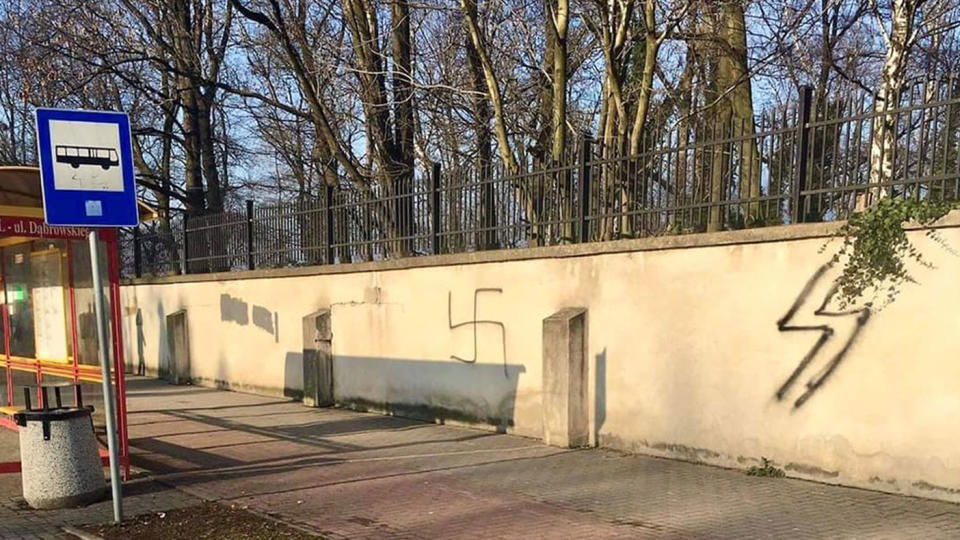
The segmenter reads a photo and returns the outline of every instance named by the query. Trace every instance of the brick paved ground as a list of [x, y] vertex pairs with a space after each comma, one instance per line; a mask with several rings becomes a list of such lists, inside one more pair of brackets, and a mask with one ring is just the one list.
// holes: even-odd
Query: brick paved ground
[[[529, 439], [340, 410], [313, 410], [282, 400], [198, 388], [166, 386], [142, 380], [130, 385], [131, 433], [135, 463], [154, 471], [158, 480], [199, 498], [236, 502], [335, 538], [830, 538], [960, 538], [960, 506], [787, 479], [753, 478], [740, 472], [599, 450], [566, 451], [545, 447]], [[144, 507], [196, 502], [154, 483], [158, 500], [143, 499]], [[25, 517], [26, 513], [0, 505], [0, 537], [9, 515]]]
[[529, 439], [339, 410], [312, 410], [280, 400], [202, 389], [156, 387], [138, 392], [131, 400], [135, 455], [140, 463], [164, 473], [162, 478], [200, 497], [234, 500], [320, 530], [335, 538], [539, 537], [796, 538], [960, 538], [960, 506], [787, 479], [753, 478], [740, 472], [599, 450], [566, 451], [545, 447]]
[[[0, 539], [73, 538], [64, 534], [62, 528], [81, 524], [109, 522], [112, 518], [112, 506], [109, 500], [83, 508], [53, 511], [38, 511], [30, 509], [20, 497], [19, 475], [1, 475], [0, 481]], [[125, 487], [124, 511], [127, 516], [139, 515], [152, 512], [169, 510], [198, 504], [200, 500], [195, 497], [174, 488], [153, 481], [148, 478], [142, 478], [131, 481]]]
[[[20, 476], [15, 474], [0, 475], [0, 539], [74, 538], [63, 533], [63, 527], [83, 524], [109, 522], [112, 518], [112, 503], [108, 500], [85, 508], [56, 511], [36, 511], [28, 508], [21, 496]], [[201, 500], [173, 487], [152, 481], [143, 472], [139, 472], [134, 480], [125, 485], [124, 511], [126, 516], [139, 515], [155, 511], [163, 511], [198, 504]], [[18, 433], [0, 428], [0, 462], [19, 460]], [[98, 418], [102, 418], [102, 404], [98, 385], [84, 385], [85, 403], [94, 405]], [[6, 379], [0, 378], [0, 395], [5, 395], [6, 391], [2, 383]], [[102, 419], [97, 421], [98, 427], [103, 425]], [[72, 403], [72, 391], [67, 401]], [[21, 382], [32, 382], [21, 377]]]

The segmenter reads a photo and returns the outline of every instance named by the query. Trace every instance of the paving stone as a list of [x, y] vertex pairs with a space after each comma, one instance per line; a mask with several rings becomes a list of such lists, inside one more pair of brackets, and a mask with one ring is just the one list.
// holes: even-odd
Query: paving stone
[[[960, 538], [960, 507], [953, 504], [786, 479], [748, 477], [741, 472], [597, 449], [573, 451], [544, 447], [537, 440], [335, 409], [309, 409], [287, 400], [189, 387], [176, 387], [140, 378], [129, 384], [130, 434], [135, 464], [151, 469], [156, 477], [128, 490], [127, 513], [158, 511], [191, 505], [205, 499], [240, 505], [335, 539], [380, 538], [710, 538]], [[32, 513], [10, 498], [0, 501], [0, 539], [26, 534], [57, 534], [49, 527], [110, 519], [109, 501], [77, 511]]]

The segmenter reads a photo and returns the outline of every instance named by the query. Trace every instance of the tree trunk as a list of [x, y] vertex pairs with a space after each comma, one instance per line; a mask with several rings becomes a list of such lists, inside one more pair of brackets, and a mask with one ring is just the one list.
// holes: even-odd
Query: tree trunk
[[412, 198], [409, 193], [412, 188], [414, 149], [414, 128], [412, 96], [409, 6], [406, 0], [396, 0], [391, 6], [391, 40], [393, 51], [393, 113], [387, 99], [385, 70], [383, 64], [376, 5], [362, 0], [343, 0], [344, 18], [350, 33], [360, 86], [368, 144], [381, 169], [381, 178], [385, 194], [394, 198], [381, 207], [384, 211], [380, 221], [386, 224], [393, 241], [388, 244], [399, 256], [409, 254], [412, 247]]
[[552, 159], [554, 164], [558, 164], [563, 161], [566, 150], [566, 136], [567, 82], [568, 78], [567, 67], [568, 54], [567, 45], [569, 18], [569, 9], [568, 0], [552, 0], [550, 4], [553, 20], [553, 30], [555, 34], [555, 40], [553, 54], [553, 113], [552, 126], [553, 134]]
[[[635, 156], [641, 152], [651, 99], [653, 80], [659, 50], [663, 37], [656, 32], [656, 1], [646, 0], [643, 15], [644, 37], [643, 44], [643, 58], [639, 78], [639, 91], [629, 142], [629, 155]], [[621, 215], [619, 229], [620, 237], [634, 237], [634, 220], [628, 214], [632, 205], [641, 210], [646, 209], [649, 186], [645, 179], [648, 173], [645, 161], [636, 159], [628, 162], [630, 166], [629, 176], [622, 181], [619, 194]], [[640, 186], [633, 191], [639, 191], [639, 201], [631, 200], [630, 182]], [[643, 214], [639, 218], [641, 229], [646, 220]]]
[[197, 103], [197, 130], [199, 142], [200, 166], [206, 189], [206, 209], [214, 213], [223, 211], [223, 203], [219, 175], [218, 164], [212, 122], [212, 99], [205, 96], [198, 96]]
[[875, 117], [873, 125], [870, 153], [870, 184], [876, 186], [866, 194], [858, 195], [857, 210], [861, 210], [873, 203], [887, 196], [889, 188], [880, 184], [893, 181], [895, 164], [896, 126], [897, 116], [888, 112], [898, 108], [899, 93], [905, 82], [905, 71], [909, 50], [915, 38], [914, 25], [918, 8], [923, 0], [892, 0], [891, 28], [888, 34], [883, 28], [887, 48], [880, 87], [876, 96], [874, 106]]
[[174, 19], [170, 25], [174, 33], [173, 39], [175, 54], [173, 60], [179, 71], [177, 80], [182, 108], [182, 114], [185, 184], [187, 195], [187, 215], [198, 215], [203, 213], [205, 206], [201, 160], [198, 93], [197, 81], [192, 75], [196, 71], [192, 53], [193, 47], [192, 41], [194, 29], [190, 3], [186, 0], [175, 0], [170, 3], [170, 14]]
[[[616, 187], [616, 182], [621, 169], [626, 163], [615, 161], [623, 156], [621, 152], [621, 141], [618, 135], [622, 130], [618, 129], [624, 125], [624, 118], [620, 114], [619, 108], [615, 106], [616, 98], [612, 89], [613, 79], [608, 75], [603, 89], [604, 93], [604, 105], [601, 126], [604, 143], [603, 151], [604, 163], [599, 178], [602, 189], [598, 190], [596, 204], [600, 215], [610, 214], [612, 209], [612, 199], [610, 195]], [[604, 217], [597, 222], [598, 238], [602, 241], [612, 240], [614, 227], [613, 219], [609, 217]]]
[[[754, 110], [752, 95], [751, 79], [747, 63], [747, 43], [745, 19], [743, 4], [738, 1], [731, 1], [723, 4], [722, 12], [723, 36], [727, 53], [720, 57], [720, 75], [724, 88], [732, 88], [727, 96], [732, 111], [730, 129], [729, 133], [742, 139], [730, 145], [731, 159], [731, 182], [733, 182], [733, 169], [739, 164], [739, 199], [758, 199], [761, 194], [759, 153], [755, 137]], [[744, 212], [744, 224], [749, 227], [758, 224], [762, 219], [760, 212], [761, 205], [755, 201], [741, 207]], [[738, 157], [739, 163], [734, 163], [733, 156]]]
[[[548, 167], [553, 138], [553, 113], [554, 109], [553, 100], [554, 92], [552, 78], [554, 66], [554, 54], [556, 47], [556, 32], [554, 31], [552, 18], [548, 16], [544, 20], [544, 51], [540, 70], [536, 76], [539, 88], [538, 131], [536, 141], [530, 150], [533, 170], [541, 170]], [[550, 2], [544, 2], [546, 8]]]
[[556, 34], [553, 52], [552, 81], [552, 124], [553, 138], [550, 168], [555, 171], [549, 175], [552, 184], [546, 193], [557, 193], [557, 200], [552, 201], [553, 207], [550, 219], [556, 219], [559, 223], [549, 226], [550, 232], [547, 233], [549, 243], [558, 240], [562, 242], [572, 241], [572, 205], [566, 170], [557, 170], [565, 160], [567, 149], [567, 115], [568, 53], [567, 46], [569, 19], [569, 9], [568, 0], [551, 0], [548, 4], [551, 17], [551, 30]]
[[[692, 92], [692, 84], [694, 69], [697, 62], [695, 44], [690, 43], [687, 50], [685, 66], [678, 84], [679, 95], [675, 101], [677, 114], [679, 118], [677, 129], [678, 138], [676, 188], [681, 194], [680, 204], [684, 206], [698, 202], [694, 198], [696, 191], [695, 183], [697, 176], [688, 177], [688, 166], [695, 165], [696, 150], [691, 154], [688, 149], [691, 130], [691, 122], [690, 115], [693, 103]], [[693, 218], [692, 213], [678, 212], [672, 215], [673, 221], [671, 225], [676, 232], [681, 233], [690, 230], [698, 230], [694, 223], [699, 222], [697, 218]], [[688, 180], [692, 181], [688, 187]]]
[[[712, 130], [714, 141], [735, 138], [740, 140], [711, 145], [711, 205], [708, 223], [708, 231], [719, 231], [725, 223], [723, 214], [732, 209], [725, 205], [716, 204], [727, 200], [735, 187], [739, 200], [756, 199], [761, 195], [759, 153], [755, 137], [754, 114], [750, 77], [747, 62], [747, 40], [743, 4], [738, 0], [726, 0], [719, 6], [716, 53], [716, 59], [711, 62], [713, 67], [711, 85], [715, 103], [713, 117], [716, 124]], [[746, 227], [762, 221], [760, 202], [754, 201], [741, 206], [743, 212], [741, 216]]]
[[[508, 175], [517, 175], [520, 171], [520, 166], [508, 135], [502, 98], [498, 82], [488, 53], [483, 35], [480, 29], [476, 0], [460, 0], [461, 11], [463, 11], [467, 34], [476, 52], [481, 64], [488, 97], [493, 110], [494, 131], [499, 153]], [[528, 219], [535, 222], [537, 213], [533, 205], [533, 199], [529, 186], [523, 184], [521, 179], [514, 186], [515, 196], [518, 202], [525, 204]], [[532, 243], [539, 242], [533, 234], [534, 227], [530, 227], [529, 237]]]
[[[616, 3], [597, 0], [596, 3], [600, 17], [596, 22], [585, 16], [584, 21], [599, 41], [604, 60], [604, 79], [602, 89], [602, 111], [599, 126], [602, 141], [601, 154], [606, 162], [596, 173], [596, 179], [602, 187], [597, 193], [597, 204], [601, 214], [610, 215], [597, 221], [598, 235], [601, 240], [609, 240], [614, 237], [615, 227], [614, 209], [615, 205], [614, 195], [619, 186], [629, 181], [634, 163], [626, 159], [629, 129], [627, 108], [623, 92], [623, 76], [630, 62], [630, 49], [624, 50], [631, 29], [634, 0], [626, 0]], [[621, 226], [627, 221], [624, 216]]]
[[391, 180], [398, 196], [396, 203], [397, 228], [402, 239], [399, 248], [402, 255], [408, 255], [413, 252], [413, 237], [416, 233], [414, 217], [414, 198], [415, 134], [413, 92], [412, 78], [413, 72], [411, 48], [411, 26], [408, 0], [394, 0], [391, 5], [392, 28], [391, 36], [393, 59], [393, 114], [395, 121], [395, 137], [392, 149], [396, 170]]
[[482, 210], [481, 221], [483, 228], [487, 229], [481, 236], [481, 249], [496, 249], [497, 245], [496, 224], [496, 211], [493, 186], [491, 182], [492, 164], [492, 138], [490, 128], [491, 114], [489, 105], [484, 95], [486, 91], [483, 72], [483, 68], [478, 51], [468, 37], [466, 41], [466, 50], [470, 73], [473, 93], [471, 99], [477, 150], [477, 159], [476, 164], [479, 174]]
[[630, 138], [630, 146], [629, 150], [631, 155], [638, 153], [648, 113], [650, 100], [652, 92], [652, 86], [657, 57], [660, 45], [656, 30], [655, 5], [655, 0], [646, 0], [644, 11], [645, 28], [644, 55], [640, 79], [640, 92], [638, 97], [635, 116]]
[[461, 8], [464, 13], [467, 33], [480, 59], [483, 70], [488, 96], [493, 109], [496, 139], [498, 144], [498, 150], [509, 174], [517, 174], [521, 169], [513, 151], [507, 131], [502, 99], [498, 81], [486, 48], [485, 41], [479, 27], [476, 5], [476, 0], [460, 0]]

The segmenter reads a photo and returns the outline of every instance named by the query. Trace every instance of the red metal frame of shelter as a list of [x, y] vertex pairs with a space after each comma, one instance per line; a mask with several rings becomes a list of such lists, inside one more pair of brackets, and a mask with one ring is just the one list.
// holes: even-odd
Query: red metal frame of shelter
[[[81, 382], [102, 383], [100, 365], [81, 365], [74, 282], [74, 264], [72, 240], [87, 240], [88, 229], [72, 227], [52, 227], [44, 224], [41, 211], [37, 208], [0, 206], [0, 238], [21, 237], [26, 241], [37, 239], [66, 239], [69, 316], [69, 332], [72, 355], [66, 362], [44, 359], [11, 356], [11, 342], [10, 315], [5, 284], [4, 283], [1, 310], [5, 353], [0, 358], [0, 365], [5, 366], [7, 394], [5, 398], [7, 407], [14, 405], [13, 371], [34, 373], [38, 384], [43, 382], [45, 376], [71, 380], [75, 385]], [[113, 358], [113, 373], [116, 404], [120, 462], [123, 468], [125, 480], [129, 478], [130, 471], [129, 448], [120, 305], [119, 273], [120, 269], [117, 231], [113, 229], [102, 229], [99, 236], [107, 245], [109, 292], [111, 342]], [[20, 472], [20, 462], [0, 462], [0, 473]], [[10, 416], [0, 415], [0, 427], [17, 430]], [[6, 278], [3, 253], [4, 247], [0, 247], [0, 283]], [[101, 461], [107, 466], [109, 458], [105, 450], [101, 450]], [[43, 397], [38, 394], [38, 403]]]

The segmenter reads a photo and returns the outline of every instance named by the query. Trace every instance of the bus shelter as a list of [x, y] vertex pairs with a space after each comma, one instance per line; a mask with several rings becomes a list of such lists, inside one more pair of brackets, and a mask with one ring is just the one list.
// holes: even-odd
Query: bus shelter
[[[0, 320], [3, 338], [0, 342], [0, 405], [0, 427], [17, 430], [12, 414], [21, 408], [25, 399], [22, 388], [38, 387], [33, 403], [43, 405], [39, 386], [62, 383], [96, 394], [103, 377], [99, 363], [93, 288], [87, 229], [74, 227], [52, 227], [44, 224], [39, 169], [32, 167], [0, 167]], [[106, 285], [104, 304], [108, 309], [112, 374], [115, 393], [120, 462], [126, 478], [129, 474], [129, 453], [122, 334], [120, 320], [119, 272], [120, 267], [117, 230], [101, 229], [102, 281]], [[0, 473], [20, 471], [19, 462], [0, 460]], [[151, 209], [141, 204], [141, 217], [152, 218]], [[107, 450], [101, 449], [103, 464], [108, 464]], [[83, 403], [94, 402], [84, 392]]]

